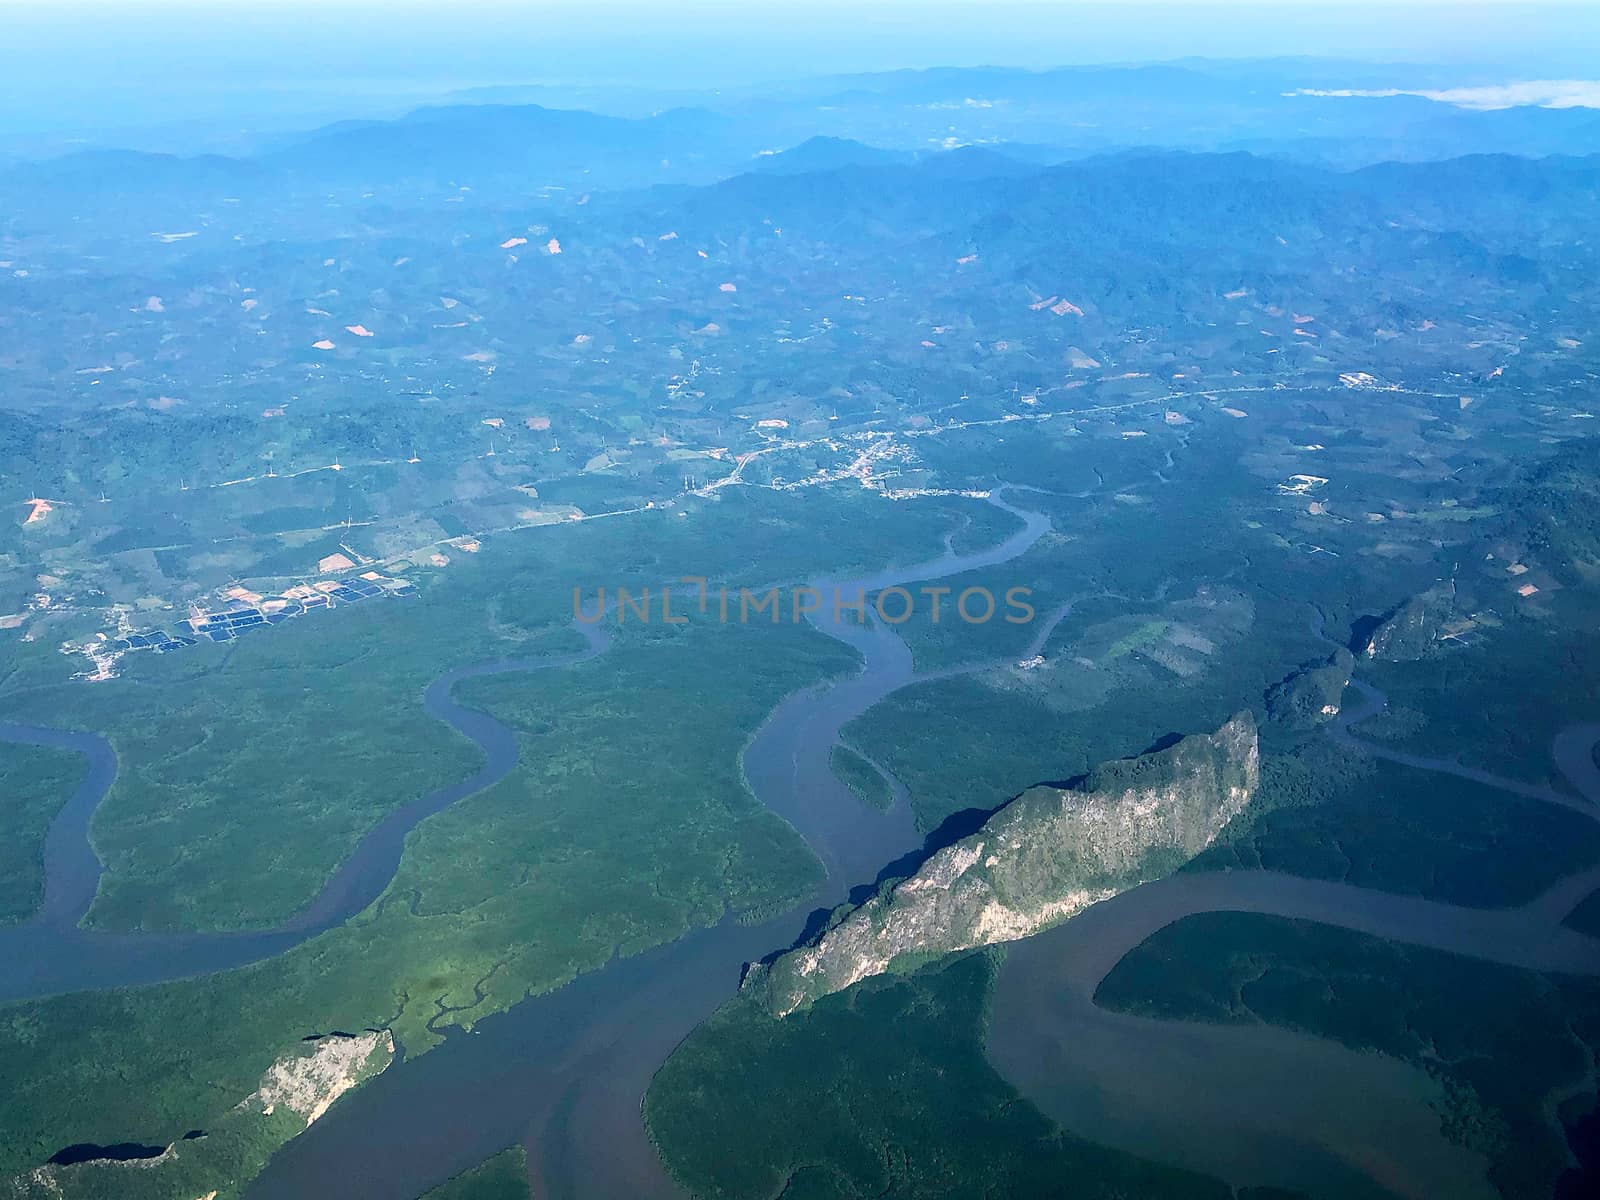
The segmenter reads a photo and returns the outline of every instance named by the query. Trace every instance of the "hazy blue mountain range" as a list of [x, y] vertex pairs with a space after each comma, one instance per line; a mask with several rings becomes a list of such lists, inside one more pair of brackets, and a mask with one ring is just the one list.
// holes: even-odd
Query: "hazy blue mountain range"
[[[1600, 115], [1595, 109], [1524, 106], [1478, 112], [1416, 95], [1312, 96], [1300, 92], [1444, 88], [1504, 80], [1428, 66], [1384, 66], [1309, 59], [1058, 68], [1041, 72], [1011, 68], [941, 68], [807, 79], [784, 85], [699, 91], [612, 87], [511, 86], [464, 89], [400, 117], [342, 122], [302, 133], [262, 132], [188, 142], [238, 155], [241, 144], [275, 167], [342, 181], [395, 177], [407, 160], [415, 178], [489, 172], [586, 176], [591, 187], [704, 177], [737, 171], [756, 153], [782, 151], [815, 136], [850, 139], [896, 151], [922, 151], [959, 144], [1032, 147], [1025, 157], [1062, 159], [1131, 146], [1200, 150], [1240, 149], [1345, 167], [1393, 159], [1439, 159], [1474, 153], [1583, 154], [1600, 150]], [[10, 157], [38, 157], [43, 144], [36, 138], [10, 148]], [[183, 151], [181, 134], [150, 148]]]

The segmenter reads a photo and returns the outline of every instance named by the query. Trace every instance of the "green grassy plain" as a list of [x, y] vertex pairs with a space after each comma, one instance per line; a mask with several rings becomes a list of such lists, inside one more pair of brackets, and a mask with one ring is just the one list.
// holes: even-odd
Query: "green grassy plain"
[[[208, 1122], [250, 1090], [272, 1059], [306, 1032], [388, 1026], [413, 1055], [437, 1043], [445, 1027], [462, 1026], [604, 964], [723, 918], [754, 919], [795, 905], [820, 878], [820, 868], [792, 829], [757, 804], [738, 772], [738, 751], [784, 693], [852, 667], [850, 652], [803, 626], [694, 625], [624, 631], [610, 654], [568, 669], [474, 680], [460, 696], [514, 726], [522, 744], [522, 767], [506, 779], [423, 823], [412, 836], [393, 886], [368, 912], [278, 958], [237, 971], [130, 991], [90, 993], [16, 1005], [0, 1012], [0, 1125], [14, 1170], [70, 1142], [163, 1141]], [[705, 669], [684, 676], [685, 655]]]
[[1548, 614], [1510, 614], [1502, 626], [1487, 630], [1481, 643], [1415, 662], [1364, 662], [1358, 670], [1387, 693], [1393, 716], [1382, 714], [1357, 731], [1411, 752], [1455, 758], [1493, 772], [1571, 790], [1550, 757], [1551, 740], [1568, 721], [1592, 719], [1600, 708], [1595, 682], [1600, 679], [1600, 641], [1592, 633], [1600, 613], [1600, 595], [1575, 589], [1554, 594]]
[[[820, 867], [791, 828], [756, 802], [737, 768], [740, 749], [783, 694], [855, 668], [854, 654], [803, 624], [722, 624], [697, 617], [687, 625], [627, 624], [607, 654], [572, 667], [471, 680], [458, 695], [513, 727], [522, 759], [510, 777], [422, 823], [410, 836], [398, 875], [380, 901], [351, 921], [275, 959], [244, 969], [146, 988], [81, 994], [11, 1005], [0, 1012], [0, 1174], [31, 1167], [68, 1143], [164, 1142], [215, 1121], [252, 1088], [268, 1065], [306, 1034], [329, 1029], [392, 1028], [409, 1055], [436, 1045], [446, 1027], [463, 1026], [606, 963], [724, 918], [753, 919], [796, 905], [820, 876]], [[223, 794], [207, 885], [225, 886], [224, 851], [272, 827], [280, 856], [308, 853], [329, 822], [355, 836], [339, 806], [352, 802], [331, 785], [314, 808], [251, 812], [277, 781], [332, 770], [393, 805], [430, 782], [367, 760], [363, 728], [395, 719], [420, 754], [431, 746], [467, 743], [420, 713], [420, 687], [447, 652], [466, 662], [508, 653], [536, 657], [572, 649], [570, 587], [550, 583], [584, 577], [586, 587], [699, 573], [740, 581], [811, 573], [827, 563], [852, 568], [870, 563], [874, 535], [823, 504], [806, 523], [780, 502], [772, 518], [793, 517], [796, 534], [778, 560], [738, 559], [754, 542], [719, 549], [720, 557], [673, 565], [672, 524], [601, 538], [611, 569], [586, 556], [558, 568], [492, 549], [415, 600], [285, 626], [221, 654], [148, 660], [151, 671], [182, 672], [157, 687], [141, 672], [104, 691], [35, 689], [34, 703], [89, 697], [69, 723], [114, 720], [120, 696], [152, 697], [141, 717], [162, 720], [153, 698], [187, 689], [220, 703], [240, 681], [280, 680], [286, 696], [316, 679], [318, 691], [343, 697], [369, 667], [390, 691], [353, 691], [336, 717], [354, 723], [322, 759], [286, 754], [262, 758], [257, 787]], [[906, 559], [936, 554], [953, 509], [941, 503], [894, 506]], [[223, 745], [206, 741], [171, 755], [199, 780], [227, 764], [207, 757]], [[206, 926], [205, 891], [191, 884], [189, 910]], [[223, 1191], [249, 1176], [218, 1174], [212, 1183]], [[320, 881], [306, 871], [296, 901]], [[192, 707], [173, 707], [174, 731]], [[735, 499], [726, 517], [750, 516]], [[175, 824], [202, 819], [180, 808]]]
[[920, 683], [896, 693], [845, 727], [845, 737], [907, 785], [923, 828], [932, 829], [952, 813], [971, 807], [993, 808], [1036, 783], [1070, 780], [1104, 760], [1141, 752], [1171, 733], [1214, 729], [1242, 708], [1261, 709], [1263, 692], [1313, 646], [1302, 612], [1279, 603], [1253, 600], [1247, 592], [1231, 589], [1188, 595], [1148, 610], [1178, 617], [1198, 637], [1178, 636], [1212, 649], [1202, 652], [1174, 643], [1162, 661], [1116, 650], [1133, 629], [1154, 629], [1158, 621], [1120, 611], [1128, 607], [1109, 600], [1085, 601], [1059, 625], [1046, 649], [1046, 666], [1027, 671], [1009, 667]]
[[[1332, 525], [1318, 535], [1347, 553], [1309, 553], [1302, 539], [1303, 513], [1283, 506], [1268, 486], [1239, 464], [1253, 449], [1243, 423], [1208, 415], [1189, 427], [1181, 444], [1165, 429], [1132, 446], [1084, 436], [1061, 441], [1062, 470], [1083, 477], [1089, 496], [1017, 492], [1013, 502], [1049, 513], [1055, 528], [1015, 562], [942, 581], [953, 588], [1029, 586], [1036, 617], [1029, 624], [932, 622], [925, 606], [901, 628], [921, 670], [983, 666], [970, 674], [917, 684], [890, 697], [847, 727], [847, 739], [906, 783], [924, 829], [967, 807], [992, 808], [1036, 782], [1069, 780], [1103, 759], [1139, 752], [1169, 734], [1214, 728], [1242, 707], [1262, 714], [1264, 692], [1304, 662], [1328, 653], [1311, 628], [1318, 609], [1334, 633], [1363, 612], [1381, 609], [1435, 577], [1436, 546], [1377, 564], [1361, 557], [1367, 535], [1357, 526]], [[1045, 662], [1027, 671], [1013, 665], [1049, 618], [1073, 602], [1041, 648]], [[1144, 440], [1175, 452], [1160, 478], [1142, 456]], [[1001, 433], [1003, 450], [1027, 458], [1016, 437]]]
[[[1318, 531], [1324, 545], [1340, 554], [1307, 553], [1302, 516], [1278, 503], [1269, 484], [1245, 466], [1259, 446], [1259, 432], [1225, 417], [1205, 413], [1180, 436], [1165, 426], [1136, 441], [1110, 441], [1062, 418], [1025, 433], [1003, 429], [981, 439], [930, 440], [922, 450], [956, 481], [992, 484], [996, 478], [1049, 489], [1009, 491], [1008, 503], [1049, 514], [1054, 528], [1018, 560], [938, 581], [953, 591], [937, 624], [925, 602], [900, 629], [922, 670], [1014, 660], [1034, 639], [1042, 622], [1070, 600], [1083, 609], [1126, 616], [1126, 626], [1096, 657], [1122, 657], [1160, 639], [1154, 624], [1170, 619], [1159, 606], [1201, 583], [1233, 587], [1249, 595], [1261, 622], [1305, 632], [1313, 604], [1325, 612], [1330, 630], [1338, 630], [1363, 611], [1385, 608], [1435, 578], [1433, 545], [1415, 555], [1370, 561], [1369, 533], [1337, 524]], [[1028, 623], [963, 623], [948, 612], [954, 597], [967, 587], [985, 587], [999, 597], [1010, 587], [1026, 587], [1036, 616]], [[1043, 647], [1047, 659], [1066, 650], [1077, 610]], [[1028, 471], [1048, 445], [1050, 475]], [[977, 465], [988, 463], [996, 474], [986, 477]], [[1394, 484], [1373, 479], [1372, 488]]]
[[983, 1040], [995, 960], [981, 951], [917, 973], [873, 978], [780, 1021], [750, 995], [738, 994], [682, 1043], [652, 1081], [643, 1105], [647, 1126], [670, 1171], [691, 1194], [717, 1200], [782, 1196], [853, 1198], [1071, 1195], [1086, 1200], [1224, 1200], [1234, 1193], [1222, 1183], [1083, 1142], [1057, 1129], [997, 1075], [984, 1057]]
[[87, 770], [82, 759], [72, 751], [0, 742], [0, 925], [25, 920], [43, 899], [43, 843], [52, 819], [80, 784]]
[[[851, 668], [852, 656], [822, 636], [793, 625], [720, 626], [697, 620], [686, 626], [628, 625], [609, 655], [568, 669], [475, 680], [460, 695], [515, 728], [524, 754], [517, 772], [416, 829], [393, 887], [368, 913], [276, 960], [205, 979], [11, 1006], [0, 1013], [0, 1169], [25, 1169], [68, 1142], [167, 1141], [224, 1113], [299, 1036], [326, 1028], [392, 1027], [410, 1054], [530, 993], [730, 914], [750, 920], [796, 903], [818, 869], [792, 831], [756, 805], [736, 770], [738, 750], [782, 694]], [[422, 596], [298, 621], [233, 645], [130, 661], [124, 678], [98, 687], [59, 683], [59, 656], [15, 643], [0, 684], [0, 711], [105, 732], [132, 764], [93, 825], [109, 873], [91, 920], [108, 928], [221, 928], [271, 924], [302, 906], [365, 830], [393, 806], [471, 770], [476, 750], [420, 711], [421, 689], [450, 666], [504, 656], [535, 657], [571, 651], [571, 589], [638, 588], [689, 574], [749, 587], [933, 557], [952, 528], [964, 546], [1008, 529], [1011, 520], [969, 500], [882, 501], [837, 493], [728, 492], [684, 510], [513, 534], [422, 578]], [[1383, 572], [1295, 548], [1254, 478], [1187, 476], [1181, 455], [1167, 479], [1189, 478], [1193, 502], [1171, 520], [1122, 493], [1091, 500], [1045, 497], [1059, 528], [1020, 562], [1054, 602], [1089, 592], [1044, 647], [1051, 670], [994, 672], [911, 687], [851, 726], [848, 739], [907, 783], [928, 828], [960, 808], [995, 805], [1042, 779], [1064, 779], [1175, 732], [1214, 727], [1320, 648], [1308, 629], [1313, 599], [1337, 623], [1434, 570], [1420, 561]], [[1464, 856], [1507, 819], [1470, 800], [1442, 830], [1405, 820], [1351, 791], [1350, 817], [1370, 823], [1374, 845], [1357, 875], [1403, 889], [1470, 891]], [[1234, 850], [1311, 874], [1336, 870], [1317, 856], [1326, 819], [1284, 805]], [[1014, 653], [1026, 633], [1000, 623], [956, 629], [960, 644], [913, 622], [907, 634], [922, 666]], [[996, 1134], [1003, 1168], [1026, 1185], [1041, 1141], [1114, 1173], [1127, 1166], [1044, 1131]], [[1520, 858], [1472, 883], [1478, 903], [1513, 903], [1559, 859], [1537, 865]], [[847, 1166], [795, 1173], [797, 1193], [875, 1186], [861, 1153]], [[877, 1086], [865, 1073], [830, 1083], [845, 1104]], [[942, 1060], [929, 1048], [901, 1047], [937, 1075]], [[1024, 1110], [984, 1100], [985, 1122]], [[968, 998], [963, 1021], [979, 1022], [982, 1002]], [[1172, 487], [1129, 477], [1106, 487]], [[1439, 870], [1423, 882], [1411, 855]], [[1397, 783], [1391, 795], [1431, 798]], [[935, 1004], [906, 993], [911, 1012]]]
[[1561, 878], [1600, 860], [1600, 825], [1578, 814], [1542, 801], [1522, 798], [1474, 783], [1377, 760], [1340, 763], [1341, 750], [1315, 742], [1300, 755], [1267, 758], [1252, 820], [1241, 820], [1188, 866], [1190, 870], [1266, 869], [1472, 907], [1507, 907], [1529, 902]]
[[[470, 773], [480, 762], [477, 748], [422, 711], [422, 690], [450, 667], [502, 657], [535, 657], [581, 647], [569, 628], [575, 587], [591, 608], [596, 589], [657, 587], [687, 574], [750, 587], [936, 556], [951, 528], [1003, 531], [1012, 519], [978, 501], [938, 499], [863, 509], [854, 497], [820, 492], [804, 498], [727, 494], [681, 520], [667, 512], [642, 513], [626, 520], [528, 530], [486, 542], [477, 556], [459, 554], [446, 572], [417, 572], [424, 595], [306, 616], [224, 646], [198, 646], [179, 654], [130, 656], [122, 678], [95, 685], [62, 680], [61, 657], [18, 642], [0, 677], [0, 714], [40, 724], [102, 732], [118, 750], [123, 771], [92, 822], [92, 840], [107, 868], [88, 923], [108, 929], [230, 929], [274, 926], [304, 907], [365, 832], [395, 807]], [[675, 596], [675, 611], [694, 591], [686, 585]]]
[[836, 745], [830, 755], [830, 765], [834, 774], [842, 781], [865, 803], [879, 810], [887, 810], [893, 803], [893, 794], [888, 783], [875, 767], [858, 753], [845, 745]]
[[531, 1190], [528, 1182], [526, 1153], [520, 1146], [508, 1149], [490, 1158], [480, 1165], [425, 1193], [419, 1200], [531, 1200]]

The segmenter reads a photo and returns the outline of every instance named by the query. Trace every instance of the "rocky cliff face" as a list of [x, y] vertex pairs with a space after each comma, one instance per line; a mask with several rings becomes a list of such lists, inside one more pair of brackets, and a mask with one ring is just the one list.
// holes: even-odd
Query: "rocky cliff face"
[[1456, 612], [1456, 590], [1453, 582], [1445, 581], [1407, 600], [1389, 614], [1373, 632], [1366, 648], [1366, 656], [1377, 660], [1395, 662], [1417, 661], [1438, 652], [1440, 634]]
[[353, 1035], [333, 1034], [303, 1044], [296, 1052], [274, 1062], [261, 1081], [259, 1088], [237, 1107], [247, 1110], [252, 1107], [269, 1116], [280, 1107], [296, 1113], [308, 1128], [344, 1093], [388, 1066], [396, 1052], [392, 1032], [383, 1029]]
[[941, 954], [1022, 938], [1076, 914], [1093, 903], [1168, 872], [1209, 845], [1224, 825], [1242, 810], [1259, 783], [1259, 756], [1254, 719], [1244, 711], [1211, 735], [1192, 735], [1161, 751], [1101, 766], [1078, 789], [1032, 788], [995, 813], [978, 832], [937, 852], [909, 879], [887, 886], [809, 945], [795, 949], [748, 976], [745, 987], [763, 988], [770, 1012], [780, 1017], [871, 975], [915, 966]]
[[221, 1191], [237, 1196], [241, 1179], [251, 1178], [280, 1146], [319, 1119], [340, 1096], [387, 1068], [395, 1058], [395, 1042], [390, 1030], [371, 1030], [354, 1035], [331, 1034], [302, 1042], [269, 1066], [255, 1090], [210, 1124], [201, 1136], [191, 1135], [169, 1145], [157, 1156], [130, 1159], [94, 1158], [70, 1164], [49, 1164], [0, 1181], [0, 1200], [213, 1200]]

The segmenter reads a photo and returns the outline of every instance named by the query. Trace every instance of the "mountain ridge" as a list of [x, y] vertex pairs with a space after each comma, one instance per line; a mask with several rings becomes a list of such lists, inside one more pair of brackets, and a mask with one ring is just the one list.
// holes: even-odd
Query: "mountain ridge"
[[1169, 747], [1099, 765], [1076, 788], [1033, 787], [999, 809], [976, 832], [936, 852], [908, 879], [885, 882], [872, 897], [837, 920], [811, 944], [794, 949], [749, 972], [743, 986], [757, 990], [774, 1016], [782, 1017], [870, 976], [912, 968], [941, 955], [1023, 938], [1067, 919], [1095, 903], [1168, 872], [1209, 846], [1221, 829], [1244, 809], [1260, 783], [1260, 755], [1254, 717], [1245, 709], [1212, 733], [1188, 735]]

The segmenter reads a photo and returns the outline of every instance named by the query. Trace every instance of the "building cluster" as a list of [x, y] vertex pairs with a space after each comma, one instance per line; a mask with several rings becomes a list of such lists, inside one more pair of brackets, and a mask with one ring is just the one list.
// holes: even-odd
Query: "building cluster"
[[402, 596], [415, 593], [412, 582], [368, 571], [359, 576], [297, 585], [270, 597], [236, 586], [225, 590], [223, 605], [213, 608], [199, 603], [191, 605], [190, 614], [177, 634], [162, 629], [135, 634], [125, 627], [118, 637], [101, 634], [78, 647], [94, 664], [94, 671], [85, 677], [99, 681], [114, 677], [116, 663], [124, 653], [146, 649], [167, 653], [196, 645], [202, 640], [218, 643], [229, 642], [252, 630], [277, 625], [316, 609], [328, 609], [387, 595]]

